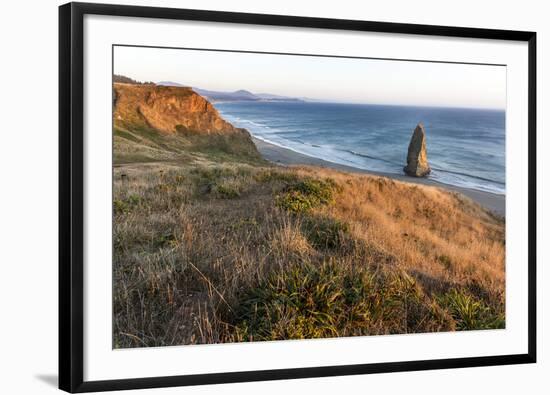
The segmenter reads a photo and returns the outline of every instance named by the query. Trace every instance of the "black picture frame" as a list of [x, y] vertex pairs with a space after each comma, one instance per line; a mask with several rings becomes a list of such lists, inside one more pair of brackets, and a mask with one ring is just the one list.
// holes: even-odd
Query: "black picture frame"
[[[225, 383], [378, 373], [532, 363], [536, 362], [536, 33], [532, 32], [362, 21], [181, 9], [82, 3], [69, 3], [59, 7], [59, 388], [69, 392], [84, 392]], [[83, 154], [84, 150], [83, 127], [83, 52], [84, 48], [83, 19], [86, 14], [245, 24], [409, 34], [528, 42], [528, 263], [528, 352], [523, 354], [351, 365], [222, 373], [140, 378], [100, 381], [84, 381], [83, 320], [83, 293], [84, 277], [83, 268], [84, 200], [83, 189], [84, 181]]]

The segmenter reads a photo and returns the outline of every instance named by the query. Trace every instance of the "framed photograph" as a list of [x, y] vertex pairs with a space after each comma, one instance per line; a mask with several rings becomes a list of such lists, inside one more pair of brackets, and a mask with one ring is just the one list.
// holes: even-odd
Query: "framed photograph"
[[528, 32], [99, 4], [69, 3], [59, 8], [59, 194], [59, 362], [60, 389], [81, 392], [529, 363], [536, 362], [536, 33]]

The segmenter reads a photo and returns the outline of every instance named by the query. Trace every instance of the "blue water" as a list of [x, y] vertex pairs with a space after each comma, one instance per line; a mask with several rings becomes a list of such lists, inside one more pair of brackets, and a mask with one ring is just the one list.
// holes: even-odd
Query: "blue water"
[[494, 110], [373, 105], [297, 102], [226, 102], [214, 104], [223, 117], [236, 126], [245, 128], [255, 137], [303, 154], [358, 168], [395, 174], [403, 174], [409, 141], [417, 122], [423, 121], [426, 129], [428, 158], [432, 171], [429, 178], [448, 184], [471, 188], [501, 194], [505, 194], [505, 112]]

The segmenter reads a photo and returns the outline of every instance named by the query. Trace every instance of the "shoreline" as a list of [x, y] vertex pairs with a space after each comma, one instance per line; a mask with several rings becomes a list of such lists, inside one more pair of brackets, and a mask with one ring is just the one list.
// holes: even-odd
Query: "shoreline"
[[403, 182], [439, 187], [450, 191], [462, 193], [487, 209], [500, 216], [505, 217], [505, 195], [501, 195], [489, 192], [442, 183], [428, 178], [415, 178], [407, 176], [366, 170], [336, 163], [299, 153], [289, 149], [273, 144], [267, 142], [251, 135], [253, 141], [263, 158], [276, 164], [283, 165], [309, 165], [335, 169], [352, 173], [367, 174], [389, 178]]

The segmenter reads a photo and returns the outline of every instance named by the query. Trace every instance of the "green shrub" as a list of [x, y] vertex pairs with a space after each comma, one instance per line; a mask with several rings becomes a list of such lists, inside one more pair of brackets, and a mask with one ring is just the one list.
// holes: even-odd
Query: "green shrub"
[[130, 195], [127, 199], [128, 204], [131, 206], [136, 206], [141, 202], [141, 198], [137, 195]]
[[240, 196], [240, 192], [235, 186], [224, 184], [217, 184], [214, 188], [216, 193], [220, 198], [227, 199], [231, 199], [236, 198]]
[[308, 212], [317, 205], [313, 200], [306, 196], [296, 191], [288, 191], [283, 194], [276, 197], [276, 204], [280, 207], [294, 213], [303, 213]]
[[141, 203], [141, 198], [136, 195], [131, 195], [124, 199], [113, 199], [113, 209], [116, 214], [126, 214], [130, 212], [130, 211]]
[[174, 233], [172, 232], [167, 232], [157, 236], [154, 240], [153, 243], [156, 248], [160, 248], [168, 246], [172, 246], [172, 247], [177, 245], [177, 239]]
[[307, 179], [290, 185], [281, 194], [276, 197], [276, 204], [280, 207], [294, 213], [305, 213], [316, 207], [332, 203], [334, 199], [334, 195], [339, 189], [336, 183], [330, 179], [324, 180]]
[[240, 322], [236, 325], [242, 335], [251, 339], [262, 340], [316, 338], [331, 336], [337, 336], [339, 323], [337, 319], [342, 313], [342, 292], [332, 268], [327, 266], [319, 269], [311, 265], [293, 267], [281, 273], [272, 274], [267, 281], [248, 291], [239, 305], [238, 314]]
[[317, 248], [328, 249], [335, 249], [343, 246], [347, 234], [348, 236], [350, 228], [348, 224], [333, 218], [322, 216], [309, 218], [304, 221], [304, 232], [311, 245]]
[[121, 214], [126, 213], [130, 210], [124, 200], [116, 199], [113, 202], [113, 209], [116, 215], [117, 214]]
[[208, 194], [212, 193], [216, 197], [224, 199], [233, 199], [241, 196], [242, 191], [247, 187], [252, 179], [252, 169], [247, 166], [242, 166], [231, 168], [218, 166], [216, 167], [206, 167], [193, 169], [192, 173], [195, 184], [197, 188], [195, 191], [200, 195]]
[[430, 331], [448, 329], [448, 325], [443, 314], [437, 311], [422, 295], [413, 279], [405, 274], [395, 275], [387, 275], [371, 273], [363, 266], [353, 271], [332, 263], [325, 263], [318, 267], [312, 264], [301, 263], [272, 274], [257, 286], [244, 292], [236, 306], [234, 323], [238, 338], [246, 341], [315, 338], [343, 336]]
[[216, 181], [223, 177], [233, 176], [236, 174], [234, 170], [230, 168], [218, 166], [216, 167], [199, 167], [195, 168], [190, 172], [195, 176], [197, 183], [211, 182]]
[[453, 289], [438, 299], [440, 304], [445, 307], [456, 322], [456, 328], [460, 330], [501, 329], [505, 327], [505, 321], [504, 314], [495, 312], [483, 302], [466, 293]]

